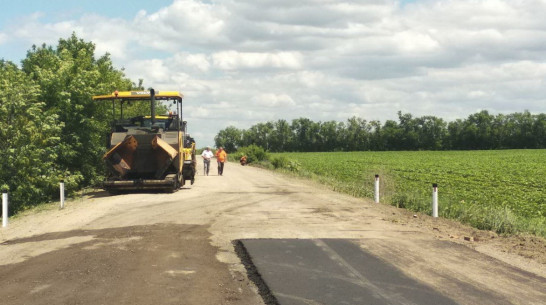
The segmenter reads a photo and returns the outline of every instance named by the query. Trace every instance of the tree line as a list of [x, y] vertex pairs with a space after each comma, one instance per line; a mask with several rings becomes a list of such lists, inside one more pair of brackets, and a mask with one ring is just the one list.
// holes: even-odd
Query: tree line
[[0, 187], [10, 192], [10, 213], [39, 203], [46, 202], [58, 197], [59, 182], [63, 180], [68, 191], [76, 190], [82, 187], [95, 184], [103, 178], [103, 164], [101, 157], [104, 152], [111, 112], [110, 104], [93, 101], [91, 96], [99, 94], [108, 94], [116, 90], [129, 90], [141, 87], [142, 81], [137, 85], [126, 78], [123, 71], [114, 68], [108, 54], [98, 58], [94, 57], [95, 45], [78, 38], [74, 33], [69, 39], [60, 39], [56, 47], [43, 45], [39, 47], [33, 46], [22, 61], [20, 66], [8, 61], [0, 60]]
[[465, 119], [459, 119], [449, 122], [434, 116], [415, 117], [411, 114], [398, 111], [398, 121], [388, 120], [382, 123], [376, 120], [368, 121], [358, 117], [349, 118], [346, 122], [331, 121], [315, 122], [307, 118], [298, 118], [289, 122], [283, 119], [253, 125], [248, 129], [240, 129], [230, 126], [220, 131], [215, 137], [215, 146], [223, 146], [229, 151], [234, 151], [238, 148], [253, 145], [259, 146], [270, 152], [317, 152], [340, 151], [380, 151], [403, 150], [480, 150], [503, 149], [533, 149], [546, 148], [546, 114], [532, 114], [528, 111], [509, 114], [492, 114], [484, 110], [470, 115]]

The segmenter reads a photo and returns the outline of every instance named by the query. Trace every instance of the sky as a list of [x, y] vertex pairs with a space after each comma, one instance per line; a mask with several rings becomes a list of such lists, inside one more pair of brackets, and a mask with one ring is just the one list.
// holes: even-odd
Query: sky
[[33, 44], [57, 45], [59, 38], [68, 38], [74, 31], [78, 37], [96, 44], [96, 57], [109, 53], [116, 69], [125, 69], [126, 76], [136, 82], [142, 78], [145, 86], [158, 90], [179, 91], [184, 94], [184, 120], [188, 121], [188, 129], [200, 148], [214, 143], [214, 135], [229, 126], [246, 129], [257, 123], [284, 119], [288, 121], [302, 117], [317, 121], [345, 121], [353, 115], [368, 120], [396, 120], [398, 110], [416, 116], [432, 115], [451, 121], [484, 110], [494, 114], [519, 112], [546, 113], [546, 0], [374, 0], [352, 1], [318, 0], [156, 0], [152, 1], [70, 0], [0, 0], [0, 57], [19, 64]]

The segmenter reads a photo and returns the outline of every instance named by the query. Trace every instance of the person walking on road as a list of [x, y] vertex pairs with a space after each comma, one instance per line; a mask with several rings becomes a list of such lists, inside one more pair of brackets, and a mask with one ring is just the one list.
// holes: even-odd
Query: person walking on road
[[201, 155], [203, 159], [204, 165], [204, 175], [209, 175], [210, 163], [210, 161], [213, 156], [210, 146], [206, 146], [208, 147], [203, 151]]
[[218, 175], [221, 176], [223, 175], [224, 164], [227, 159], [227, 154], [223, 149], [223, 147], [219, 147], [217, 153], [216, 151], [216, 155], [218, 166]]

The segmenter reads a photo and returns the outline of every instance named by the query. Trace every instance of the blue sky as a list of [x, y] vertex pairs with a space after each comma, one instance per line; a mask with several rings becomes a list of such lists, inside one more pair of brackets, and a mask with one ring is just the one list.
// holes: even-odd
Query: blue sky
[[[24, 23], [27, 20], [35, 20], [41, 23], [48, 24], [59, 23], [68, 20], [76, 20], [88, 15], [99, 15], [108, 18], [121, 18], [127, 20], [133, 19], [140, 10], [151, 11], [155, 11], [172, 3], [172, 0], [159, 0], [149, 1], [143, 0], [123, 1], [101, 0], [24, 0], [20, 1], [6, 0], [0, 0], [0, 6], [3, 8], [0, 11], [0, 28], [5, 29]], [[0, 45], [0, 57], [6, 59], [16, 62], [20, 61], [26, 54], [26, 51], [32, 47], [24, 42], [14, 42], [13, 44], [5, 46]]]
[[355, 115], [370, 120], [396, 119], [396, 111], [409, 112], [416, 116], [434, 115], [451, 121], [485, 109], [495, 114], [529, 111], [536, 114], [546, 111], [546, 0], [422, 0], [417, 1], [375, 0], [340, 1], [336, 0], [227, 0], [205, 1], [194, 0], [124, 1], [0, 1], [0, 58], [18, 63], [34, 43], [55, 45], [60, 38], [68, 38], [73, 31], [81, 38], [95, 43], [98, 56], [109, 52], [116, 68], [125, 68], [126, 75], [136, 82], [142, 78], [145, 86], [163, 90], [179, 90], [185, 94], [185, 117], [199, 146], [211, 145], [218, 131], [230, 125], [240, 128], [247, 128], [259, 122], [306, 117], [316, 121], [344, 121]]
[[154, 11], [173, 2], [170, 0], [156, 0], [152, 1], [146, 0], [119, 1], [105, 0], [24, 0], [20, 1], [6, 0], [1, 0], [0, 4], [3, 8], [0, 12], [0, 26], [4, 26], [16, 20], [35, 13], [43, 15], [41, 19], [45, 22], [60, 22], [72, 18], [78, 18], [85, 14], [97, 14], [109, 17], [119, 17], [127, 19], [133, 18], [139, 10]]

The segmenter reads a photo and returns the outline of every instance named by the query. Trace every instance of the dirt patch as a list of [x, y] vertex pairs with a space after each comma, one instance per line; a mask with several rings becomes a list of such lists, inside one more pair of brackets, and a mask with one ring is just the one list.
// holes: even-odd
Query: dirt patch
[[393, 207], [384, 206], [386, 214], [385, 220], [403, 225], [414, 226], [430, 231], [439, 239], [448, 240], [458, 243], [464, 244], [472, 248], [477, 248], [484, 246], [495, 249], [501, 252], [526, 258], [541, 264], [546, 265], [546, 239], [540, 237], [528, 235], [514, 235], [510, 236], [500, 235], [491, 231], [479, 230], [452, 220], [441, 218], [433, 218], [427, 215]]
[[51, 233], [7, 241], [1, 246], [10, 246], [47, 241], [53, 243], [59, 240], [81, 237], [92, 237], [92, 240], [87, 240], [53, 251], [32, 257], [23, 262], [0, 266], [0, 281], [2, 285], [0, 296], [3, 304], [56, 304], [61, 300], [61, 304], [157, 304], [158, 300], [163, 304], [252, 304], [243, 300], [254, 293], [243, 279], [234, 279], [228, 270], [228, 266], [215, 259], [217, 249], [210, 244], [206, 226], [186, 225], [157, 224], [146, 226], [137, 226], [97, 230], [78, 230], [67, 232]]

